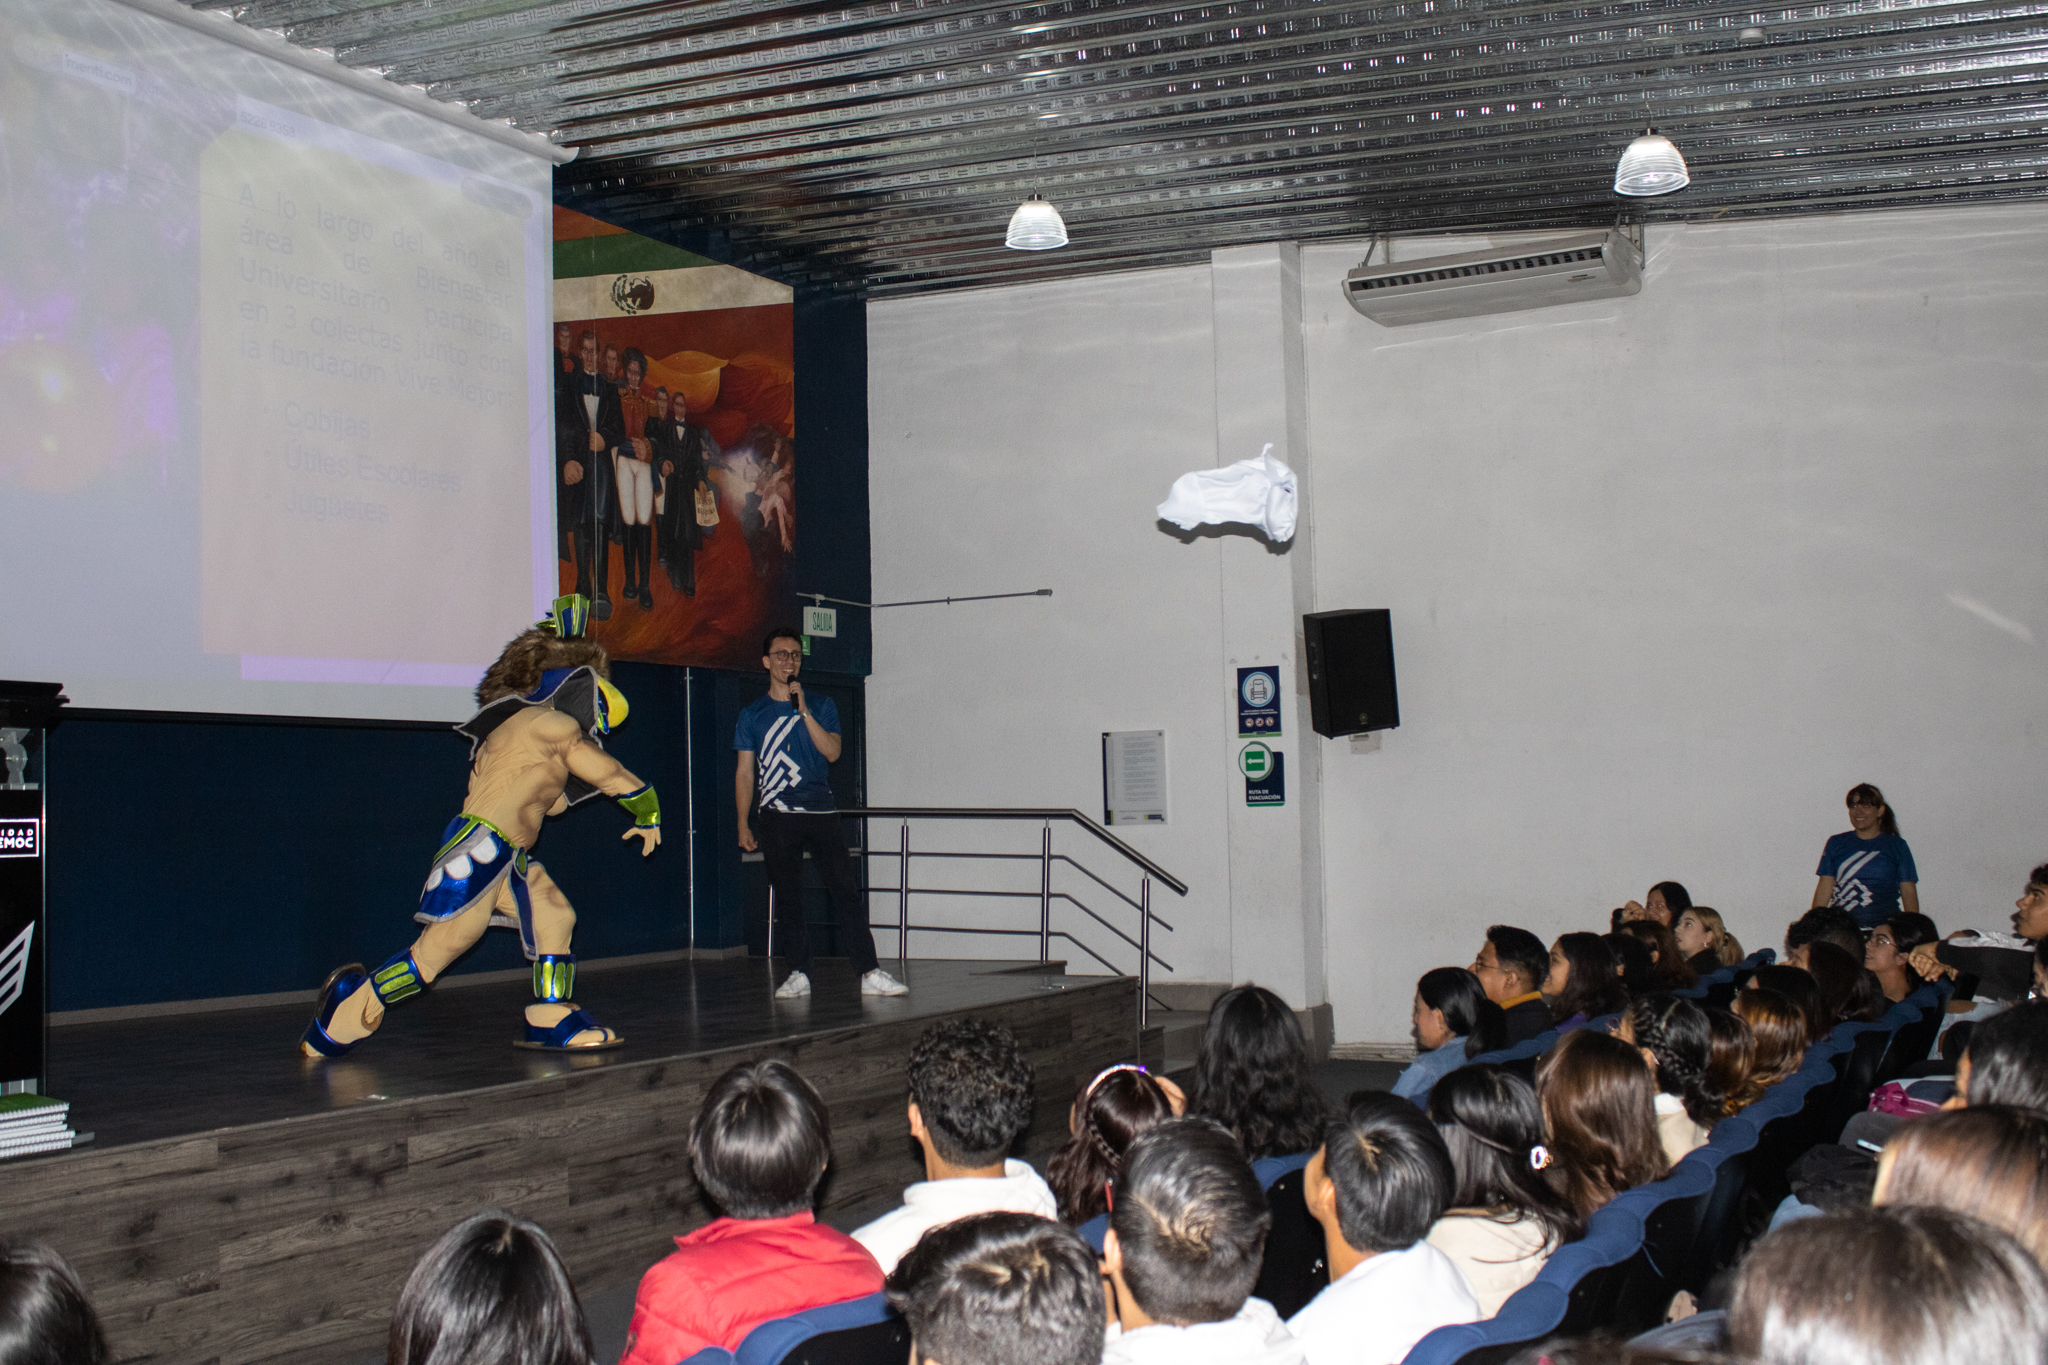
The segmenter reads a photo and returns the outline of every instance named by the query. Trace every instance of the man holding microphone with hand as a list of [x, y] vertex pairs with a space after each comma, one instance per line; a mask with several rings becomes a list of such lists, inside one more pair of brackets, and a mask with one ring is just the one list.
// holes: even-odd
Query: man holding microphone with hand
[[[809, 996], [811, 955], [802, 907], [801, 859], [807, 849], [822, 872], [843, 947], [860, 973], [862, 995], [891, 996], [906, 994], [908, 987], [880, 969], [862, 898], [857, 890], [828, 777], [828, 767], [843, 752], [836, 707], [829, 698], [820, 698], [814, 712], [797, 680], [802, 660], [802, 637], [792, 628], [777, 628], [765, 639], [763, 663], [770, 680], [767, 694], [742, 711], [735, 731], [738, 841], [744, 851], [762, 850], [773, 899], [774, 932], [790, 964], [790, 973], [774, 994], [779, 1000]], [[758, 838], [749, 823], [758, 806]]]

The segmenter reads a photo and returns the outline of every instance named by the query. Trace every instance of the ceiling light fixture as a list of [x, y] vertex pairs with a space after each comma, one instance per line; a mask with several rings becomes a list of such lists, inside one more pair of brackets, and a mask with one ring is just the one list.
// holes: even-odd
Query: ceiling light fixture
[[1684, 189], [1690, 184], [1690, 177], [1683, 157], [1670, 140], [1656, 133], [1655, 128], [1647, 128], [1644, 134], [1634, 139], [1622, 155], [1617, 165], [1613, 189], [1616, 194], [1638, 197], [1658, 196]]
[[1057, 209], [1034, 193], [1016, 209], [1009, 223], [1005, 243], [1007, 248], [1030, 251], [1047, 250], [1065, 246], [1069, 240], [1065, 224]]

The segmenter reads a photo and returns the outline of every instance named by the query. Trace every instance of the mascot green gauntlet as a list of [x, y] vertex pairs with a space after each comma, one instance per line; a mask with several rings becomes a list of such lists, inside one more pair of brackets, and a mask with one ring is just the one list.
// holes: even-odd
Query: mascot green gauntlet
[[449, 823], [430, 867], [414, 919], [426, 926], [414, 944], [371, 973], [352, 963], [330, 974], [300, 1046], [307, 1057], [344, 1056], [381, 1024], [385, 1007], [417, 995], [494, 925], [517, 929], [533, 971], [535, 1003], [526, 1009], [526, 1034], [514, 1046], [561, 1051], [603, 1050], [624, 1040], [574, 1003], [573, 908], [531, 852], [543, 820], [600, 793], [613, 797], [635, 820], [623, 839], [640, 839], [645, 857], [661, 843], [659, 804], [655, 791], [603, 751], [602, 736], [627, 717], [627, 701], [608, 680], [608, 660], [601, 646], [580, 638], [589, 608], [584, 598], [559, 598], [549, 618], [511, 642], [478, 686], [479, 712], [456, 730], [472, 740], [471, 778], [462, 812]]

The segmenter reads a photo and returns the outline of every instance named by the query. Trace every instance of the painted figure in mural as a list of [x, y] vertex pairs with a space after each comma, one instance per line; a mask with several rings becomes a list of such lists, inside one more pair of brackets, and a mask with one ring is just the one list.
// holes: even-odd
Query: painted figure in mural
[[662, 485], [656, 504], [660, 560], [674, 588], [693, 598], [696, 590], [695, 556], [706, 538], [696, 509], [709, 488], [708, 467], [719, 455], [718, 445], [705, 428], [686, 422], [684, 399], [663, 389], [656, 392], [656, 414], [648, 424]]
[[652, 444], [645, 434], [653, 409], [643, 392], [647, 360], [638, 348], [629, 347], [623, 352], [620, 403], [625, 440], [614, 450], [625, 573], [621, 597], [645, 610], [652, 607], [651, 583], [652, 533], [655, 487]]
[[478, 685], [479, 712], [456, 730], [472, 739], [472, 769], [462, 810], [446, 827], [414, 915], [425, 927], [413, 944], [371, 972], [356, 962], [337, 969], [325, 982], [300, 1048], [309, 1058], [344, 1056], [380, 1026], [386, 1008], [421, 992], [495, 924], [517, 928], [533, 971], [534, 1003], [526, 1008], [522, 1047], [566, 1051], [604, 1050], [624, 1040], [574, 1003], [573, 908], [531, 852], [545, 819], [599, 793], [613, 797], [636, 821], [622, 838], [639, 839], [644, 857], [661, 843], [659, 802], [654, 790], [604, 751], [600, 738], [627, 716], [626, 700], [608, 680], [609, 661], [603, 647], [582, 637], [589, 605], [579, 595], [559, 598], [549, 618], [511, 641]]
[[576, 594], [591, 599], [594, 619], [608, 620], [613, 606], [607, 592], [610, 528], [616, 519], [615, 463], [609, 453], [625, 441], [625, 430], [618, 392], [600, 373], [596, 333], [586, 329], [579, 335], [579, 372], [569, 384], [569, 402], [557, 407], [558, 517], [570, 528], [575, 542]]

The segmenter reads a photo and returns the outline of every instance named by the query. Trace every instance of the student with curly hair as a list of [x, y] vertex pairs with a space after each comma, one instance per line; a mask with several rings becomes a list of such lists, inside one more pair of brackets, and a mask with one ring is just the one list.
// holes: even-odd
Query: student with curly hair
[[1103, 1071], [1081, 1089], [1070, 1111], [1070, 1137], [1048, 1160], [1045, 1177], [1056, 1198], [1059, 1220], [1076, 1228], [1104, 1214], [1108, 1208], [1106, 1186], [1121, 1174], [1124, 1156], [1131, 1142], [1146, 1129], [1175, 1115], [1175, 1095], [1138, 1065], [1120, 1064]]
[[1240, 985], [1224, 993], [1213, 1003], [1198, 1058], [1188, 1113], [1217, 1120], [1237, 1137], [1249, 1161], [1310, 1151], [1319, 1145], [1327, 1106], [1313, 1079], [1307, 1046], [1292, 1010], [1274, 992], [1255, 985]]
[[1673, 1164], [1707, 1142], [1712, 1127], [1725, 1110], [1725, 1096], [1715, 1088], [1709, 1071], [1712, 1047], [1712, 1029], [1704, 1012], [1691, 1001], [1666, 992], [1636, 999], [1616, 1024], [1615, 1037], [1637, 1048], [1656, 1080], [1658, 1091], [1653, 1100], [1660, 1140], [1668, 1162]]
[[907, 1066], [909, 1131], [922, 1150], [927, 1180], [907, 1186], [902, 1207], [857, 1229], [853, 1234], [887, 1273], [929, 1228], [975, 1213], [1007, 1210], [1051, 1218], [1058, 1210], [1052, 1190], [1029, 1165], [1009, 1157], [1010, 1149], [1031, 1124], [1034, 1096], [1034, 1070], [1010, 1029], [971, 1018], [945, 1021], [928, 1028], [913, 1048]]

